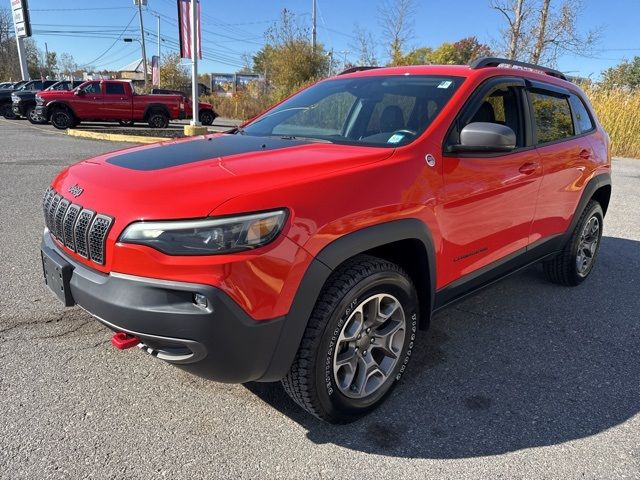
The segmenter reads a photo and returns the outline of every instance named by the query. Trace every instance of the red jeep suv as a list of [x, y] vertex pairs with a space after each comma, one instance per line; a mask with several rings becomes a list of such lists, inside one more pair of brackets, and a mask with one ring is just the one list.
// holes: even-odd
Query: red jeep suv
[[582, 91], [557, 71], [503, 59], [482, 58], [467, 66], [417, 66], [386, 68], [355, 68], [307, 88], [231, 132], [131, 148], [89, 159], [62, 170], [45, 194], [43, 204], [46, 227], [41, 249], [46, 283], [68, 307], [77, 304], [114, 332], [113, 343], [121, 348], [133, 346], [190, 372], [222, 382], [279, 381], [300, 406], [326, 422], [350, 422], [378, 406], [405, 372], [418, 336], [435, 312], [483, 286], [540, 260], [550, 281], [575, 286], [588, 278], [597, 256], [611, 191], [609, 140]]

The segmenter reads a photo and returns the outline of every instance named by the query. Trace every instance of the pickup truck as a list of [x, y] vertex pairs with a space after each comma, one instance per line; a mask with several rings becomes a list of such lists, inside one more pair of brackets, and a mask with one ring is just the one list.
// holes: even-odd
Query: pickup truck
[[37, 92], [57, 82], [57, 80], [34, 80], [30, 81], [26, 81], [18, 82], [10, 88], [0, 89], [0, 115], [4, 116], [7, 119], [16, 119], [12, 106], [12, 96], [14, 93], [29, 92]]
[[[13, 92], [11, 96], [13, 113], [15, 119], [22, 117], [27, 118], [31, 123], [36, 124], [46, 123], [46, 119], [37, 115], [35, 108], [36, 107], [35, 98], [37, 92], [33, 90], [26, 90]], [[73, 81], [65, 80], [61, 81], [52, 80], [43, 82], [42, 90], [46, 91], [51, 90], [70, 90], [82, 84], [82, 81]]]
[[[144, 121], [152, 128], [166, 128], [170, 120], [186, 118], [187, 112], [185, 105], [184, 98], [178, 95], [154, 95], [136, 94], [130, 82], [119, 80], [98, 80], [85, 82], [72, 91], [50, 91], [42, 92], [36, 96], [36, 114], [50, 121], [55, 128], [62, 129], [73, 128], [82, 121], [112, 121], [127, 124]], [[213, 112], [212, 105], [205, 103], [200, 103], [200, 112]]]

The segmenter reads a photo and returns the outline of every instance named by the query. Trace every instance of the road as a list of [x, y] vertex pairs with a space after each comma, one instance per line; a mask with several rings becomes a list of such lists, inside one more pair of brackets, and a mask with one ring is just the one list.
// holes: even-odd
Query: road
[[347, 426], [329, 426], [309, 417], [292, 403], [277, 384], [223, 385], [198, 379], [136, 350], [118, 351], [110, 346], [110, 333], [79, 308], [63, 309], [43, 285], [38, 247], [42, 231], [41, 195], [52, 177], [66, 164], [125, 145], [71, 138], [21, 122], [0, 122], [0, 479], [218, 478], [461, 479], [597, 479], [640, 478], [640, 215], [640, 160], [614, 160], [614, 190], [598, 264], [589, 280], [578, 288], [563, 288], [546, 283], [538, 266], [501, 282], [437, 315], [429, 332], [420, 336], [409, 373], [384, 405], [366, 419]]

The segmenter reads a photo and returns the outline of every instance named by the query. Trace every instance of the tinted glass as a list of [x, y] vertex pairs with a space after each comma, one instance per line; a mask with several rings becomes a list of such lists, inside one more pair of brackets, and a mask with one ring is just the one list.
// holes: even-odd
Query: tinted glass
[[117, 94], [122, 95], [125, 93], [124, 90], [124, 85], [116, 83], [107, 83], [106, 86], [106, 94]]
[[551, 93], [531, 92], [530, 95], [537, 134], [537, 143], [541, 144], [560, 140], [574, 136], [574, 131], [573, 122], [567, 97], [561, 96], [557, 96]]
[[97, 82], [89, 84], [82, 89], [84, 92], [89, 93], [97, 94], [101, 93], [100, 87], [100, 83]]
[[312, 138], [346, 144], [393, 147], [409, 143], [427, 128], [463, 81], [458, 77], [422, 76], [416, 75], [404, 76], [374, 76], [351, 78], [340, 78], [321, 82], [299, 93], [250, 123], [240, 132], [249, 135]]
[[470, 123], [481, 122], [494, 123], [510, 127], [516, 135], [517, 140], [516, 145], [520, 147], [524, 145], [524, 134], [521, 119], [517, 87], [509, 86], [499, 86], [487, 95], [480, 104], [478, 108], [463, 126]]
[[571, 106], [573, 110], [576, 121], [576, 129], [578, 134], [584, 133], [593, 130], [595, 127], [585, 105], [581, 99], [575, 95], [571, 95], [570, 100]]

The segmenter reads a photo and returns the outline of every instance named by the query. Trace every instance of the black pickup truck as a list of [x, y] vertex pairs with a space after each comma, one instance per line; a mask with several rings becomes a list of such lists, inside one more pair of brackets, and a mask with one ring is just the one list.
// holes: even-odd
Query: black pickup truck
[[[14, 91], [11, 96], [12, 102], [12, 108], [15, 118], [23, 117], [28, 119], [31, 123], [36, 124], [47, 123], [46, 119], [36, 113], [36, 90]], [[43, 90], [57, 90], [68, 91], [73, 89], [83, 83], [83, 81], [72, 81], [68, 80], [58, 81], [53, 80], [43, 82]]]
[[20, 92], [30, 92], [34, 93], [50, 86], [57, 82], [57, 80], [32, 80], [24, 83], [17, 88], [7, 89], [0, 89], [0, 114], [8, 119], [16, 119], [12, 106], [12, 94]]

